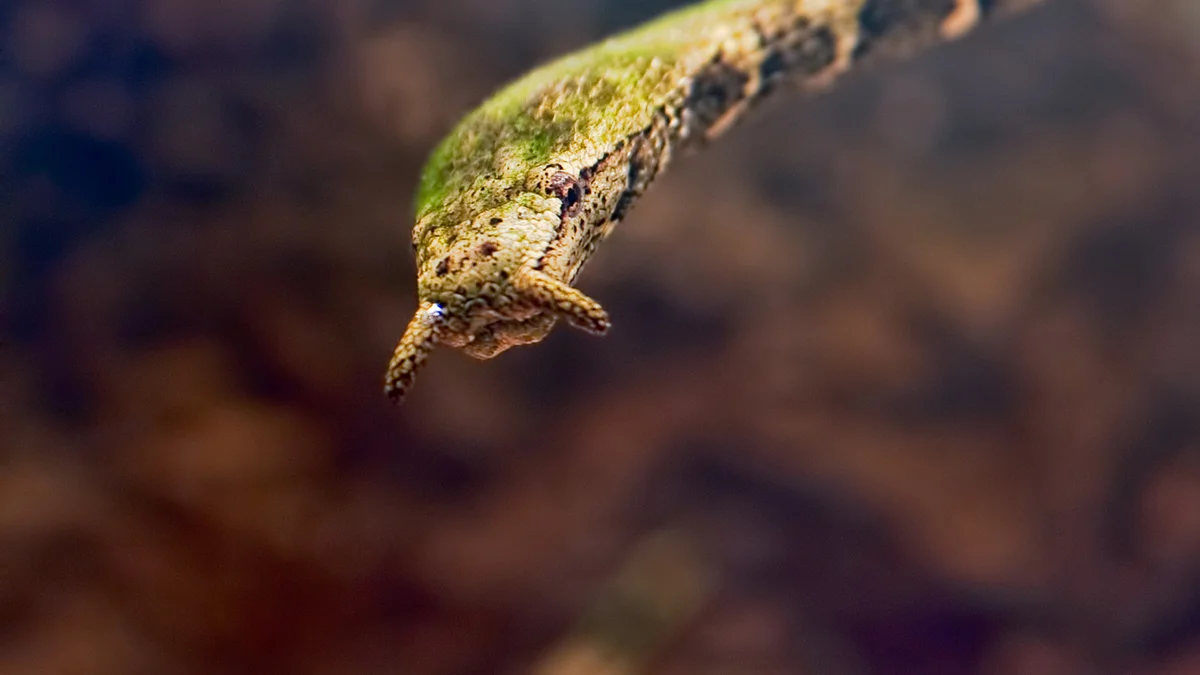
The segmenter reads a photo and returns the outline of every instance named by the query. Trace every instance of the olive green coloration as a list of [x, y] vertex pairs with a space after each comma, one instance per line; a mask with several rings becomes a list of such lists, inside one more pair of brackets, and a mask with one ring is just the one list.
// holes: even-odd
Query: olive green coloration
[[863, 58], [884, 54], [907, 54], [924, 45], [957, 37], [988, 16], [1039, 0], [710, 0], [668, 15], [531, 72], [471, 112], [436, 149], [424, 171], [418, 192], [413, 240], [418, 274], [419, 307], [398, 345], [386, 374], [385, 392], [399, 402], [411, 386], [417, 372], [437, 344], [458, 347], [477, 358], [490, 358], [511, 346], [541, 341], [559, 319], [593, 333], [605, 333], [610, 323], [604, 308], [571, 285], [600, 240], [607, 236], [676, 151], [710, 141], [786, 79], [808, 89], [822, 88]]

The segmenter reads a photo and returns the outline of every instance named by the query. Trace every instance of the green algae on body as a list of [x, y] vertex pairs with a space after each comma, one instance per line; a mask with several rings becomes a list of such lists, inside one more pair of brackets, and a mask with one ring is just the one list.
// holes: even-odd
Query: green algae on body
[[399, 403], [411, 387], [416, 374], [436, 345], [456, 346], [475, 358], [487, 359], [513, 346], [541, 341], [559, 319], [591, 333], [604, 334], [610, 323], [602, 305], [572, 286], [584, 263], [678, 150], [700, 146], [717, 136], [785, 80], [808, 90], [821, 89], [859, 62], [882, 54], [907, 55], [926, 45], [959, 37], [984, 20], [1040, 0], [708, 0], [672, 13], [530, 72], [467, 115], [431, 155], [418, 187], [413, 243], [417, 264], [419, 306], [397, 346], [386, 373], [385, 393]]

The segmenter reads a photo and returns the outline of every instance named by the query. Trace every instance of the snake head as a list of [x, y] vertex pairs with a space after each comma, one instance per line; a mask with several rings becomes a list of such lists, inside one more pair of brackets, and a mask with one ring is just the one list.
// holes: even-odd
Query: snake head
[[455, 228], [439, 227], [433, 219], [416, 227], [419, 306], [396, 347], [385, 377], [385, 394], [398, 403], [410, 389], [420, 368], [437, 345], [459, 348], [474, 358], [489, 359], [513, 346], [538, 342], [546, 336], [559, 318], [590, 333], [603, 334], [609, 327], [608, 315], [598, 303], [570, 285], [567, 278], [571, 270], [557, 270], [544, 263], [556, 240], [561, 218], [555, 209], [540, 210], [530, 207], [531, 199], [517, 199], [488, 210]]

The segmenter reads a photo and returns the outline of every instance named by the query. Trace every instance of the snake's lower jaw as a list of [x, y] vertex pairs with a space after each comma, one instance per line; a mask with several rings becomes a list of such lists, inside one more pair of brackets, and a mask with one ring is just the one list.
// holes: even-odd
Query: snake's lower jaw
[[470, 341], [461, 347], [464, 353], [476, 359], [490, 359], [512, 347], [531, 344], [541, 341], [552, 329], [557, 319], [555, 315], [543, 312], [526, 319], [499, 322], [492, 324], [472, 337]]

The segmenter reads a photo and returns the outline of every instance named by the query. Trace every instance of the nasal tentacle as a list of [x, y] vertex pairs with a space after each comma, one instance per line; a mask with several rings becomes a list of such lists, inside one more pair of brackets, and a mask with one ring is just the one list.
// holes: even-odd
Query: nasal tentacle
[[516, 274], [512, 282], [515, 289], [530, 303], [563, 318], [574, 326], [594, 334], [604, 334], [610, 328], [610, 321], [607, 313], [599, 303], [568, 284], [532, 267], [526, 267]]
[[443, 322], [443, 309], [439, 304], [431, 302], [423, 302], [410, 321], [395, 349], [387, 370], [384, 387], [385, 394], [395, 403], [401, 402], [414, 382], [417, 373], [425, 362], [437, 343], [437, 333]]

